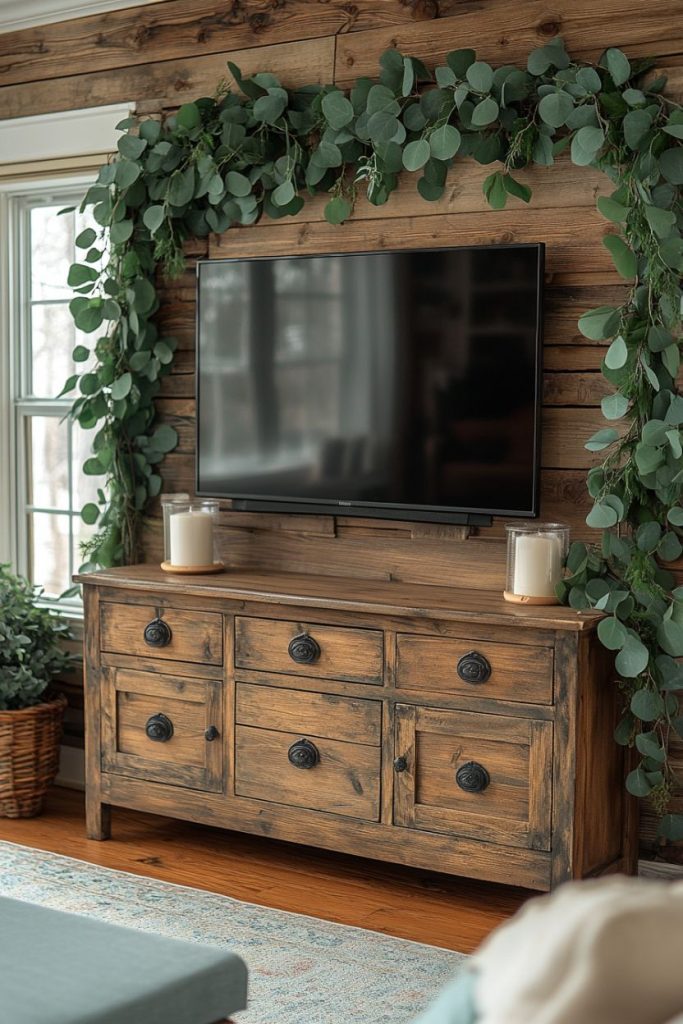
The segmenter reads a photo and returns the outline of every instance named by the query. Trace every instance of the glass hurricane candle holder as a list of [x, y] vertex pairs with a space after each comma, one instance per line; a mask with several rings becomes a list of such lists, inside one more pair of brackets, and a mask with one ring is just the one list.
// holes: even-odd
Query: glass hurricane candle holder
[[505, 599], [512, 602], [539, 605], [559, 604], [555, 589], [563, 576], [563, 569], [568, 550], [569, 538], [569, 526], [557, 523], [523, 523], [507, 525], [507, 567]]
[[200, 574], [221, 572], [225, 567], [216, 552], [216, 520], [219, 510], [218, 500], [191, 499], [186, 495], [170, 495], [161, 499], [164, 528], [164, 561], [160, 564], [163, 571], [185, 574]]

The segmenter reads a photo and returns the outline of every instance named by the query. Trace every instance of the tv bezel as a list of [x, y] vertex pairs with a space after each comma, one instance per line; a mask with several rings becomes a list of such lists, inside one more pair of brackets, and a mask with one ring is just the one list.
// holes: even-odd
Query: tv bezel
[[[231, 501], [233, 510], [241, 511], [342, 516], [449, 524], [490, 525], [493, 516], [534, 519], [539, 516], [539, 502], [541, 435], [542, 360], [544, 333], [545, 244], [541, 242], [410, 248], [313, 253], [197, 260], [196, 267], [195, 358], [195, 486], [197, 496]], [[270, 496], [219, 492], [199, 488], [200, 416], [200, 342], [201, 302], [200, 273], [203, 266], [216, 264], [261, 262], [265, 261], [388, 254], [428, 253], [458, 251], [516, 250], [514, 249], [536, 249], [538, 256], [538, 266], [535, 316], [537, 324], [535, 348], [533, 451], [532, 456], [532, 510], [454, 506], [413, 505], [404, 503], [365, 502], [280, 496]]]

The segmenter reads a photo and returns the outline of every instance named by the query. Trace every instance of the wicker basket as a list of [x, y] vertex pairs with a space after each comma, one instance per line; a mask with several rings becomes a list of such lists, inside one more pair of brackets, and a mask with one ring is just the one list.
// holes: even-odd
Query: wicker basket
[[6, 711], [0, 711], [0, 817], [13, 818], [27, 818], [37, 815], [41, 810], [44, 795], [58, 772], [63, 717], [67, 702], [63, 695], [57, 695], [48, 701], [25, 709]]

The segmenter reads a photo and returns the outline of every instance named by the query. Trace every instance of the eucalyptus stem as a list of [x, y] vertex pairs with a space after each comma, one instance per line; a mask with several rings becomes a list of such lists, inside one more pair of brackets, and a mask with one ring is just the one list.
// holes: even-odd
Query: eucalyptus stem
[[[86, 503], [80, 515], [97, 530], [85, 547], [86, 569], [131, 562], [140, 556], [142, 516], [163, 485], [158, 466], [178, 442], [175, 430], [156, 421], [155, 402], [161, 379], [171, 367], [176, 342], [158, 334], [156, 272], [181, 273], [184, 241], [251, 224], [264, 215], [275, 219], [298, 214], [307, 195], [326, 194], [325, 218], [334, 225], [349, 219], [361, 186], [374, 206], [386, 204], [404, 171], [417, 175], [417, 192], [428, 202], [443, 200], [447, 178], [467, 156], [494, 168], [482, 185], [491, 208], [503, 209], [511, 198], [529, 203], [532, 190], [511, 173], [532, 165], [550, 167], [565, 150], [575, 165], [602, 169], [615, 188], [597, 201], [598, 211], [615, 226], [603, 239], [618, 273], [632, 286], [624, 304], [588, 310], [578, 326], [589, 341], [606, 344], [602, 372], [614, 390], [601, 401], [607, 424], [585, 443], [604, 460], [588, 472], [587, 486], [593, 502], [586, 524], [602, 532], [601, 544], [573, 543], [558, 596], [575, 608], [603, 611], [597, 635], [615, 655], [615, 677], [626, 702], [615, 740], [637, 747], [641, 760], [625, 781], [631, 794], [649, 799], [661, 817], [660, 836], [667, 840], [683, 839], [683, 815], [667, 813], [676, 782], [668, 754], [669, 733], [683, 734], [678, 695], [683, 686], [683, 591], [666, 565], [682, 556], [683, 401], [676, 384], [680, 363], [683, 250], [683, 108], [663, 94], [665, 79], [646, 82], [647, 60], [633, 66], [620, 50], [610, 47], [596, 64], [571, 60], [559, 36], [530, 54], [525, 68], [494, 68], [469, 49], [454, 50], [432, 74], [419, 59], [390, 50], [380, 58], [379, 82], [359, 78], [348, 94], [332, 84], [287, 91], [272, 73], [246, 77], [230, 63], [237, 92], [221, 83], [215, 96], [187, 103], [163, 122], [132, 117], [122, 122], [117, 156], [103, 168], [84, 198], [102, 232], [87, 229], [75, 240], [86, 256], [71, 268], [68, 281], [77, 292], [70, 307], [79, 330], [97, 336], [92, 346], [76, 346], [74, 360], [94, 363], [68, 379], [62, 393], [80, 389], [70, 415], [85, 428], [99, 426], [84, 472], [104, 478], [97, 503]], [[105, 257], [101, 233], [108, 235], [109, 256]]]

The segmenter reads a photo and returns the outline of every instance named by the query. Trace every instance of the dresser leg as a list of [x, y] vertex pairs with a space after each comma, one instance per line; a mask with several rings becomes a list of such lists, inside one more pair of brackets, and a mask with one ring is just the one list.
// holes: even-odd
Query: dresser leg
[[108, 840], [111, 836], [111, 805], [102, 803], [97, 799], [88, 795], [86, 798], [86, 834], [89, 839], [98, 840]]

